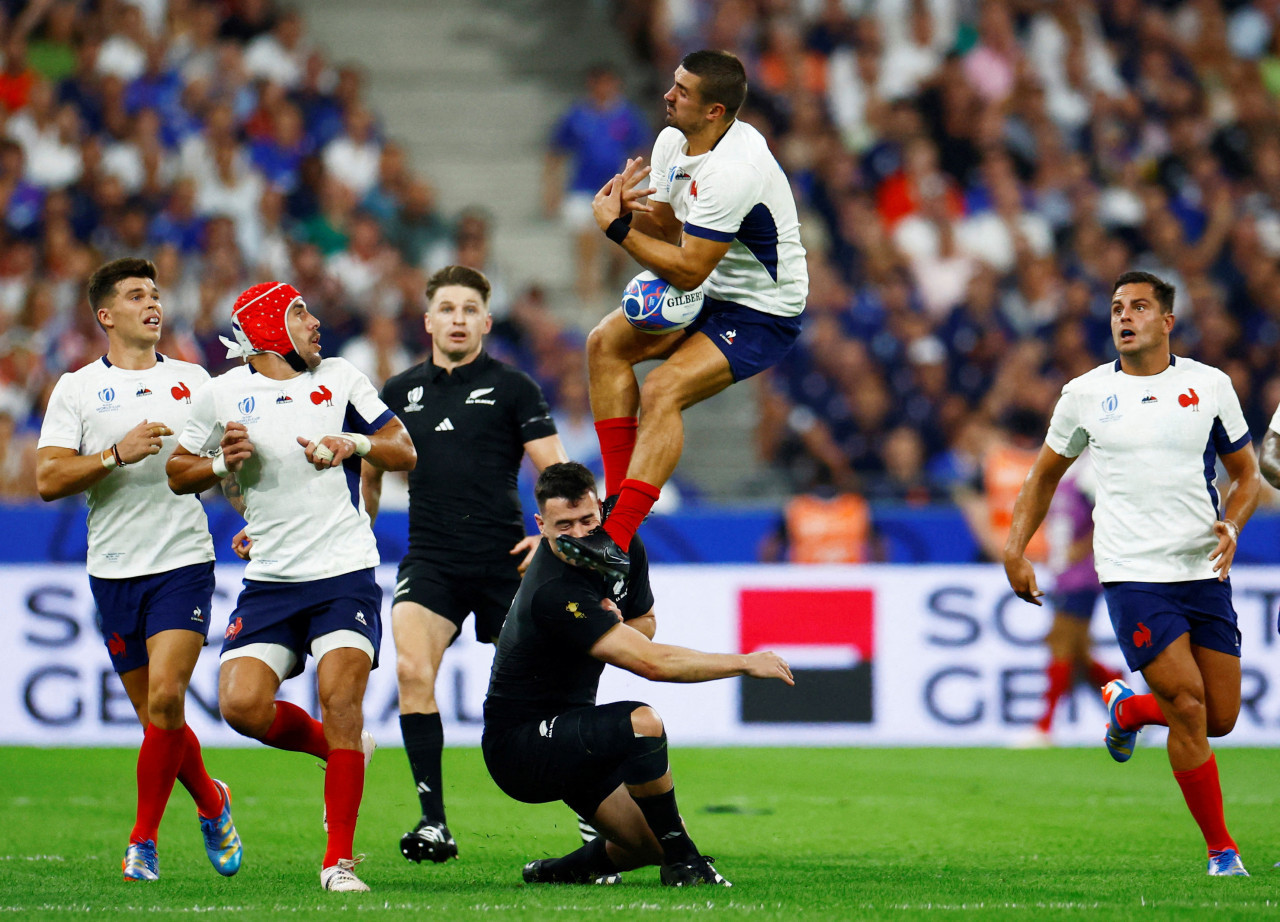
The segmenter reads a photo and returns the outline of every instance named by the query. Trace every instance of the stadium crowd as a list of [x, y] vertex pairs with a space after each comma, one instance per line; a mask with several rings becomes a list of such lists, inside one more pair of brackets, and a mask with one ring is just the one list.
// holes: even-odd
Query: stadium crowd
[[[613, 11], [637, 58], [647, 102], [664, 89], [681, 54], [698, 47], [725, 47], [744, 57], [752, 86], [745, 118], [764, 131], [797, 191], [812, 283], [802, 342], [781, 366], [759, 380], [758, 449], [796, 491], [828, 486], [878, 499], [935, 502], [971, 480], [1012, 419], [1046, 418], [1064, 381], [1110, 358], [1109, 285], [1126, 268], [1148, 269], [1178, 284], [1176, 350], [1227, 370], [1258, 438], [1280, 397], [1280, 12], [1272, 2], [959, 0], [615, 0]], [[162, 351], [221, 372], [230, 302], [248, 284], [277, 276], [297, 285], [324, 324], [325, 352], [347, 356], [379, 383], [423, 354], [422, 293], [427, 272], [451, 261], [482, 269], [495, 281], [493, 351], [533, 373], [553, 404], [571, 457], [596, 450], [586, 402], [582, 330], [563, 324], [540, 288], [513, 289], [495, 269], [487, 214], [441, 214], [430, 182], [368, 106], [360, 68], [335, 62], [309, 40], [303, 15], [269, 0], [8, 0], [0, 14], [0, 497], [33, 495], [26, 468], [44, 403], [57, 376], [101, 355], [101, 338], [83, 301], [86, 275], [103, 260], [143, 252], [158, 262], [168, 318]], [[580, 313], [584, 330], [600, 315], [595, 304]]]

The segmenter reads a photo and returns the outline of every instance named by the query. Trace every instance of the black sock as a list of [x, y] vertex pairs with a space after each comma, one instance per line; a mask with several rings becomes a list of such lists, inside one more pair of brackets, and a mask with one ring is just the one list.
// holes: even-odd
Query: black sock
[[688, 861], [698, 856], [698, 850], [685, 830], [679, 814], [673, 789], [663, 794], [644, 797], [633, 797], [662, 848], [665, 863], [669, 865]]
[[605, 838], [601, 837], [560, 858], [548, 861], [544, 867], [544, 872], [550, 881], [575, 883], [586, 882], [598, 877], [616, 873], [617, 868], [607, 854]]
[[441, 759], [443, 746], [443, 730], [439, 713], [425, 714], [412, 713], [400, 715], [402, 736], [424, 817], [434, 823], [445, 823], [445, 813], [443, 800]]

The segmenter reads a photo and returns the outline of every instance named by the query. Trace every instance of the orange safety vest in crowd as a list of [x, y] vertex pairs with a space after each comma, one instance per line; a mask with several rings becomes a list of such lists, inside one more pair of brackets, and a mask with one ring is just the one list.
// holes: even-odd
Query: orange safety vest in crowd
[[[1038, 451], [1006, 446], [995, 450], [986, 458], [983, 475], [985, 496], [990, 524], [999, 546], [1003, 546], [1011, 529], [1014, 503], [1038, 455]], [[1026, 556], [1030, 560], [1044, 563], [1048, 558], [1048, 544], [1043, 526], [1033, 536], [1027, 548]]]
[[867, 502], [860, 496], [853, 494], [842, 494], [829, 499], [806, 495], [796, 496], [787, 503], [785, 514], [788, 543], [788, 560], [798, 563], [858, 563], [867, 560], [867, 548], [870, 530], [870, 514]]

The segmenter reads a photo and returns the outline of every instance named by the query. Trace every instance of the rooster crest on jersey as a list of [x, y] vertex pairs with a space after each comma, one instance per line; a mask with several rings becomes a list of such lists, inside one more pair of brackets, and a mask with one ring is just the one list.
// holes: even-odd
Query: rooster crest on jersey
[[296, 371], [306, 371], [306, 366], [288, 332], [286, 318], [288, 310], [296, 303], [306, 305], [297, 289], [286, 283], [273, 281], [252, 286], [239, 295], [233, 306], [231, 327], [236, 343], [220, 337], [228, 347], [228, 358], [243, 357], [268, 352], [282, 356]]
[[625, 317], [632, 325], [641, 331], [658, 334], [686, 328], [697, 317], [703, 306], [704, 295], [701, 286], [688, 292], [677, 288], [651, 272], [645, 271], [633, 278], [624, 289], [621, 306]]

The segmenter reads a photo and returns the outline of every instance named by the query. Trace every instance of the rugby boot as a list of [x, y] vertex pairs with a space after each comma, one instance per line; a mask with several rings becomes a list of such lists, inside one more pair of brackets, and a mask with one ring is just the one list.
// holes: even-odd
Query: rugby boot
[[556, 539], [556, 544], [560, 551], [570, 560], [582, 566], [592, 569], [613, 580], [626, 579], [629, 574], [630, 561], [628, 556], [601, 527], [598, 526], [586, 535], [580, 538], [560, 534]]
[[714, 858], [699, 855], [689, 861], [660, 867], [660, 880], [662, 885], [677, 887], [705, 885], [730, 887], [734, 886], [719, 874], [713, 866]]
[[420, 863], [425, 859], [438, 864], [458, 857], [458, 847], [446, 824], [429, 822], [424, 816], [414, 829], [401, 837], [400, 848], [402, 855], [408, 860]]

